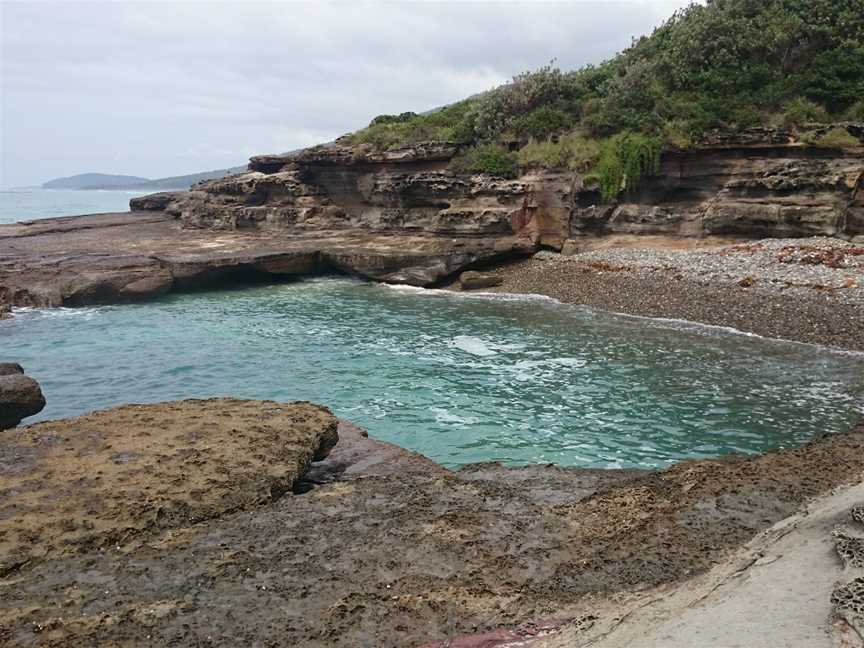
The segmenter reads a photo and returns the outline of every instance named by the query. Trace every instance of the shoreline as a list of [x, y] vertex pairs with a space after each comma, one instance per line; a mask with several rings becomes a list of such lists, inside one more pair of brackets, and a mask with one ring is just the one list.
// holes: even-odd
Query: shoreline
[[625, 318], [653, 323], [657, 325], [668, 325], [667, 328], [676, 329], [682, 328], [698, 332], [715, 331], [719, 334], [736, 335], [784, 344], [792, 344], [813, 347], [822, 351], [856, 357], [864, 357], [864, 350], [851, 349], [841, 346], [830, 346], [815, 342], [811, 342], [782, 337], [772, 337], [729, 326], [708, 323], [700, 321], [659, 316], [640, 315], [623, 311], [614, 311], [586, 304], [562, 301], [554, 297], [539, 293], [525, 292], [509, 292], [502, 290], [497, 292], [478, 290], [467, 291], [454, 288], [454, 283], [445, 288], [425, 288], [388, 284], [377, 282], [381, 285], [396, 290], [409, 290], [419, 292], [437, 292], [445, 295], [479, 299], [518, 298], [560, 306], [581, 307], [608, 316]]
[[[185, 292], [239, 282], [280, 281], [338, 273], [397, 286], [457, 290], [461, 271], [478, 267], [501, 283], [483, 292], [542, 295], [563, 303], [585, 305], [611, 313], [716, 326], [772, 338], [864, 352], [864, 248], [836, 238], [764, 239], [737, 243], [649, 236], [643, 241], [614, 236], [583, 242], [585, 251], [571, 256], [543, 252], [527, 257], [533, 248], [526, 242], [513, 245], [523, 251], [520, 260], [503, 259], [489, 240], [472, 238], [389, 237], [351, 232], [273, 236], [262, 232], [217, 232], [181, 228], [175, 219], [153, 211], [54, 218], [20, 225], [0, 225], [0, 305], [49, 307], [115, 304], [144, 300], [168, 292]], [[417, 281], [419, 276], [439, 276], [437, 281]], [[408, 256], [399, 246], [414, 245]]]
[[[853, 288], [782, 286], [765, 276], [765, 269], [748, 265], [743, 258], [735, 261], [737, 267], [751, 282], [720, 281], [688, 275], [675, 266], [655, 267], [621, 264], [623, 248], [607, 248], [567, 257], [542, 253], [532, 258], [485, 268], [484, 273], [496, 278], [501, 284], [482, 290], [489, 294], [539, 295], [565, 304], [582, 305], [619, 315], [661, 320], [688, 322], [771, 339], [810, 344], [837, 350], [864, 352], [864, 290], [864, 255], [856, 254], [854, 267], [841, 269], [837, 274], [853, 278]], [[667, 251], [660, 255], [662, 261], [723, 254], [734, 246], [692, 249], [685, 253]], [[799, 239], [793, 244], [807, 249], [813, 240], [828, 245], [849, 245], [842, 241], [829, 239]], [[789, 241], [767, 239], [750, 244], [789, 248]], [[469, 295], [455, 281], [443, 288]]]

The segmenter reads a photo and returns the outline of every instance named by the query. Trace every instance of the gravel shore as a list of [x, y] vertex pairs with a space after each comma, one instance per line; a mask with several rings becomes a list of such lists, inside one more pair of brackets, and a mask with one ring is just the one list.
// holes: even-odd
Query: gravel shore
[[640, 249], [612, 247], [571, 256], [542, 252], [530, 259], [494, 268], [490, 273], [500, 276], [504, 282], [490, 291], [543, 294], [566, 303], [583, 304], [607, 310], [641, 316], [679, 319], [732, 328], [765, 336], [864, 351], [864, 248], [835, 238], [810, 238], [806, 239], [771, 239], [714, 247], [685, 250], [658, 247]]

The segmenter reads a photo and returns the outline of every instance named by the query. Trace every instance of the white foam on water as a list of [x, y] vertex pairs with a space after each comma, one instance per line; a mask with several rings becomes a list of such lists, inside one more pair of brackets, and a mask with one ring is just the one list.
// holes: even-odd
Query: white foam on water
[[447, 345], [452, 348], [457, 348], [472, 355], [484, 357], [497, 355], [497, 352], [493, 350], [481, 339], [475, 336], [455, 336]]
[[731, 327], [673, 318], [653, 317], [637, 315], [615, 311], [606, 311], [582, 304], [569, 304], [548, 296], [534, 293], [497, 293], [476, 291], [466, 292], [398, 285], [382, 284], [389, 288], [414, 294], [430, 296], [447, 296], [453, 298], [478, 299], [511, 302], [542, 302], [556, 305], [570, 309], [575, 309], [632, 319], [643, 320], [661, 327], [703, 333], [737, 335], [780, 343], [813, 347], [833, 354], [864, 358], [864, 352], [793, 340], [769, 337]]
[[559, 358], [553, 358], [548, 361], [551, 363], [567, 367], [571, 367], [580, 368], [586, 366], [587, 362], [583, 359], [579, 358], [567, 357], [563, 357]]
[[67, 307], [45, 308], [23, 307], [16, 307], [12, 309], [13, 319], [9, 321], [14, 322], [16, 317], [29, 318], [35, 317], [46, 318], [77, 318], [90, 319], [100, 311], [100, 307], [83, 307], [71, 308]]
[[437, 422], [444, 424], [460, 424], [464, 425], [477, 424], [479, 421], [478, 417], [474, 416], [462, 416], [454, 413], [444, 408], [437, 407], [433, 407], [429, 409], [434, 415]]

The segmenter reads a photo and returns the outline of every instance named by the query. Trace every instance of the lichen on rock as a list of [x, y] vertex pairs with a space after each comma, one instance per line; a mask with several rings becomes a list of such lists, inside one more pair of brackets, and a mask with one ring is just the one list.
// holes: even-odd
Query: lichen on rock
[[115, 544], [134, 546], [153, 535], [266, 504], [291, 491], [313, 460], [323, 459], [338, 440], [337, 420], [326, 408], [303, 402], [246, 401], [226, 398], [172, 402], [153, 405], [129, 405], [65, 420], [45, 422], [7, 432], [0, 439], [0, 493], [10, 494], [0, 498], [0, 571], [33, 559], [63, 556]]

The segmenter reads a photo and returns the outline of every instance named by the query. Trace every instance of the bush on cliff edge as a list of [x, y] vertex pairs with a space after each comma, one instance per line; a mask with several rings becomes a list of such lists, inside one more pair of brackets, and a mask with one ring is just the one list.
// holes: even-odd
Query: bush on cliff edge
[[[861, 114], [864, 94], [864, 0], [709, 0], [681, 9], [650, 35], [636, 40], [628, 49], [605, 63], [565, 73], [552, 64], [515, 76], [511, 83], [439, 110], [420, 115], [377, 118], [369, 127], [347, 136], [344, 141], [388, 148], [428, 139], [472, 145], [520, 140], [532, 146], [521, 157], [535, 165], [547, 157], [555, 166], [569, 164], [569, 155], [560, 144], [565, 133], [576, 133], [599, 142], [624, 134], [636, 134], [684, 149], [712, 129], [768, 125], [779, 119], [793, 128], [809, 121], [828, 121]], [[615, 159], [607, 152], [601, 174], [606, 174], [610, 191], [615, 174], [629, 165], [628, 158]], [[496, 161], [475, 165], [504, 169]]]

